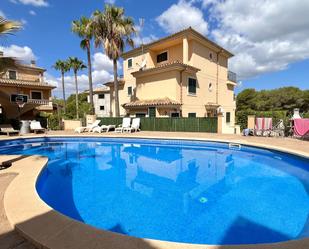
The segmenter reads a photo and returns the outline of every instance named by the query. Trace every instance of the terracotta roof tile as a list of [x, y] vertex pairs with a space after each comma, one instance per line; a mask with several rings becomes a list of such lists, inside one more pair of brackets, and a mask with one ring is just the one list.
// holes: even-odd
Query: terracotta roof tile
[[18, 80], [8, 79], [4, 78], [0, 78], [0, 85], [15, 86], [23, 87], [27, 86], [40, 87], [44, 88], [48, 88], [52, 89], [57, 87], [47, 84], [49, 83], [44, 82], [44, 83], [32, 81]]
[[123, 106], [124, 108], [133, 107], [153, 106], [166, 106], [173, 105], [171, 106], [181, 105], [180, 103], [167, 97], [163, 98], [156, 99], [142, 100], [136, 100], [129, 103], [123, 104]]

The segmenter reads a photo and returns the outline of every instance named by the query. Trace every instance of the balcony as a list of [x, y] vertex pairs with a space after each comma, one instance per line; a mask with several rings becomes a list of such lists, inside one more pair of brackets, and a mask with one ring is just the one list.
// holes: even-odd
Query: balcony
[[236, 73], [232, 72], [233, 71], [228, 71], [228, 81], [230, 81], [236, 83], [237, 83], [237, 77]]
[[48, 106], [52, 105], [52, 102], [50, 100], [44, 99], [28, 99], [28, 103], [34, 104], [37, 105], [43, 105]]

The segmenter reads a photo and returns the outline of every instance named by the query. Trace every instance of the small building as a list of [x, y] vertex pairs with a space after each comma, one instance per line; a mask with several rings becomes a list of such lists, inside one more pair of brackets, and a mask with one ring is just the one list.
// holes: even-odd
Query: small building
[[[0, 95], [1, 115], [8, 119], [15, 119], [19, 118], [24, 119], [32, 119], [40, 112], [53, 112], [54, 108], [52, 103], [51, 92], [55, 87], [44, 81], [44, 75], [45, 69], [36, 66], [35, 61], [32, 61], [30, 65], [16, 63], [16, 66], [12, 68], [8, 68], [0, 74]], [[21, 99], [25, 102], [22, 108], [19, 107], [16, 101]], [[4, 56], [1, 51], [0, 56]]]
[[[123, 78], [119, 82], [119, 91], [120, 115], [155, 117], [211, 117], [216, 116], [218, 112], [223, 113], [227, 124], [233, 126], [235, 121], [235, 113], [236, 105], [234, 97], [234, 88], [236, 85], [236, 75], [228, 70], [228, 60], [234, 55], [190, 27], [187, 29], [134, 49], [123, 54]], [[114, 93], [114, 88], [112, 83], [107, 83], [111, 91], [111, 110], [113, 117], [115, 112]]]
[[[93, 90], [93, 99], [94, 103], [95, 113], [97, 117], [110, 117], [111, 113], [110, 112], [110, 90], [107, 86], [103, 86]], [[87, 100], [90, 103], [89, 95], [88, 96]], [[89, 94], [89, 93], [89, 91], [86, 91], [87, 94]]]

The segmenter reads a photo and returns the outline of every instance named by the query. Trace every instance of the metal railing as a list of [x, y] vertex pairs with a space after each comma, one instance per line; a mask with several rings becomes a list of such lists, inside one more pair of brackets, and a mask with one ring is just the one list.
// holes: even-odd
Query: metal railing
[[228, 79], [229, 81], [237, 83], [237, 77], [236, 73], [232, 72], [233, 71], [228, 71]]

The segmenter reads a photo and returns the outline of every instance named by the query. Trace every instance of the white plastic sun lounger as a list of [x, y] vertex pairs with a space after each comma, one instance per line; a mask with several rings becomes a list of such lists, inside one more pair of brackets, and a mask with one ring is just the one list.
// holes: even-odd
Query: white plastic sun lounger
[[123, 132], [125, 128], [129, 128], [131, 124], [131, 118], [125, 117], [127, 118], [123, 118], [122, 122], [122, 126], [121, 124], [119, 128], [118, 126], [115, 130], [115, 132], [121, 133]]
[[93, 128], [92, 132], [95, 132], [93, 133], [98, 132], [96, 133], [108, 132], [112, 130], [115, 130], [116, 126], [114, 125], [101, 125], [103, 126], [98, 126], [94, 128]]
[[88, 132], [86, 131], [90, 132], [96, 127], [100, 125], [98, 124], [102, 121], [101, 120], [97, 120], [92, 124], [87, 126], [81, 127], [77, 127], [75, 130], [76, 133], [79, 133]]
[[42, 132], [46, 133], [44, 132], [46, 131], [45, 128], [42, 127], [39, 121], [31, 121], [30, 125], [30, 129], [35, 133]]
[[132, 121], [132, 125], [130, 127], [126, 128], [124, 128], [124, 132], [130, 132], [130, 133], [134, 131], [135, 132], [139, 131], [140, 129], [140, 118], [134, 118]]

